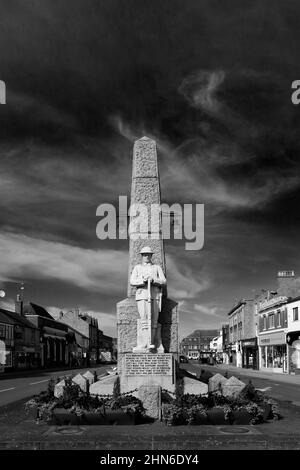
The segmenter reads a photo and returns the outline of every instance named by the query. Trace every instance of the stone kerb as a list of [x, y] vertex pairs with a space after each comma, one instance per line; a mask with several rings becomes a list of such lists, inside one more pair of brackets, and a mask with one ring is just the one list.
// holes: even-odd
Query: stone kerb
[[216, 392], [220, 392], [221, 393], [223, 385], [227, 382], [228, 379], [227, 379], [222, 375], [218, 373], [213, 376], [214, 377], [209, 378], [208, 385], [208, 391], [212, 393]]
[[83, 377], [87, 379], [90, 385], [94, 383], [95, 381], [95, 379], [94, 374], [89, 371], [88, 371], [83, 374]]
[[242, 390], [246, 387], [246, 384], [235, 377], [233, 376], [225, 382], [222, 386], [222, 394], [227, 397], [233, 397], [233, 398], [237, 397]]
[[61, 398], [59, 397], [63, 396], [65, 385], [66, 387], [66, 383], [65, 380], [62, 380], [56, 384], [54, 388], [54, 396], [57, 398]]
[[76, 376], [72, 378], [72, 382], [78, 385], [83, 392], [87, 392], [88, 390], [88, 386], [89, 382], [88, 382], [87, 378], [86, 378], [82, 375], [81, 374], [77, 374]]
[[205, 395], [207, 395], [208, 391], [208, 385], [196, 379], [193, 379], [188, 377], [184, 377], [184, 394]]
[[97, 395], [101, 396], [112, 395], [113, 393], [114, 384], [116, 379], [116, 375], [112, 376], [113, 375], [109, 375], [104, 377], [103, 377], [99, 380], [91, 385], [89, 391], [90, 395]]

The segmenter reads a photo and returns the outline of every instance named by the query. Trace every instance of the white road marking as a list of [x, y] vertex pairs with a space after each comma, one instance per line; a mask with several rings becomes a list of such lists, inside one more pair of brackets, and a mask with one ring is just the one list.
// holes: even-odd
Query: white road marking
[[267, 392], [265, 391], [271, 390], [272, 387], [267, 387], [265, 388], [260, 388], [262, 389], [256, 388], [256, 390], [263, 392]]
[[3, 392], [12, 390], [16, 388], [17, 387], [13, 387], [11, 388], [0, 390], [0, 393]]
[[39, 382], [30, 383], [29, 385], [39, 384], [40, 383], [47, 382], [48, 380], [47, 378], [46, 380], [38, 381]]

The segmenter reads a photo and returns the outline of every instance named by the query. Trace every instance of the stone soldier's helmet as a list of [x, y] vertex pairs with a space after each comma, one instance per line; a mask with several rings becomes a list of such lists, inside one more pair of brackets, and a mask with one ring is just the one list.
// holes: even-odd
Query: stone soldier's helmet
[[152, 249], [148, 246], [145, 247], [144, 247], [140, 250], [140, 254], [153, 254], [153, 253]]

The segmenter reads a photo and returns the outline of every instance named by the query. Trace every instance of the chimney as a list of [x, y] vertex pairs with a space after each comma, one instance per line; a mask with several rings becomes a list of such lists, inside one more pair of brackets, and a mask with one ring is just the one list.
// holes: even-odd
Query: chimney
[[19, 295], [18, 293], [17, 298], [15, 302], [15, 313], [17, 313], [19, 315], [23, 315], [23, 302], [22, 298], [20, 294]]
[[278, 295], [281, 296], [294, 297], [298, 295], [299, 295], [299, 285], [297, 289], [295, 274], [293, 270], [290, 270], [286, 271], [279, 271], [277, 277], [278, 286], [277, 291]]

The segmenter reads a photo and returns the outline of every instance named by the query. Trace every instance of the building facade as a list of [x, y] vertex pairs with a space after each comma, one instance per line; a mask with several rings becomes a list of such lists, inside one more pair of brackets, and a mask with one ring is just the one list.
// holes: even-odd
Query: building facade
[[288, 328], [287, 307], [288, 297], [283, 295], [278, 295], [276, 294], [259, 303], [258, 310], [258, 335], [259, 357], [259, 369], [264, 370], [281, 373], [288, 373], [288, 353], [286, 341], [286, 335]]
[[286, 336], [287, 344], [288, 352], [287, 350], [288, 358], [288, 370], [290, 374], [300, 374], [300, 298], [299, 296], [296, 298], [291, 300], [286, 304], [287, 310], [287, 331]]
[[66, 345], [68, 330], [67, 325], [62, 324], [54, 319], [43, 307], [33, 303], [24, 305], [24, 310], [25, 318], [40, 331], [40, 335], [41, 367], [49, 368], [67, 365], [67, 345]]
[[14, 364], [14, 322], [5, 314], [6, 310], [0, 308], [0, 372], [4, 372], [5, 370], [9, 370], [13, 368]]
[[61, 311], [58, 320], [60, 323], [68, 326], [72, 328], [82, 335], [83, 337], [88, 338], [88, 350], [83, 352], [83, 356], [87, 366], [94, 365], [99, 361], [99, 352], [98, 321], [94, 318], [85, 313], [81, 313], [78, 308], [65, 312]]
[[210, 352], [210, 343], [214, 337], [218, 336], [220, 330], [214, 329], [216, 330], [197, 330], [187, 337], [182, 340], [180, 344], [180, 349], [181, 353], [190, 359], [200, 359], [201, 354]]
[[39, 368], [41, 359], [40, 354], [40, 330], [30, 323], [23, 315], [22, 307], [20, 309], [21, 301], [16, 301], [16, 312], [1, 309], [0, 314], [0, 340], [4, 342], [6, 354], [5, 352], [6, 359], [4, 366], [4, 370], [12, 369], [15, 370]]
[[258, 352], [256, 332], [255, 301], [251, 299], [247, 300], [242, 298], [228, 313], [229, 321], [229, 345], [228, 349], [229, 359], [229, 363], [239, 367], [258, 369]]

